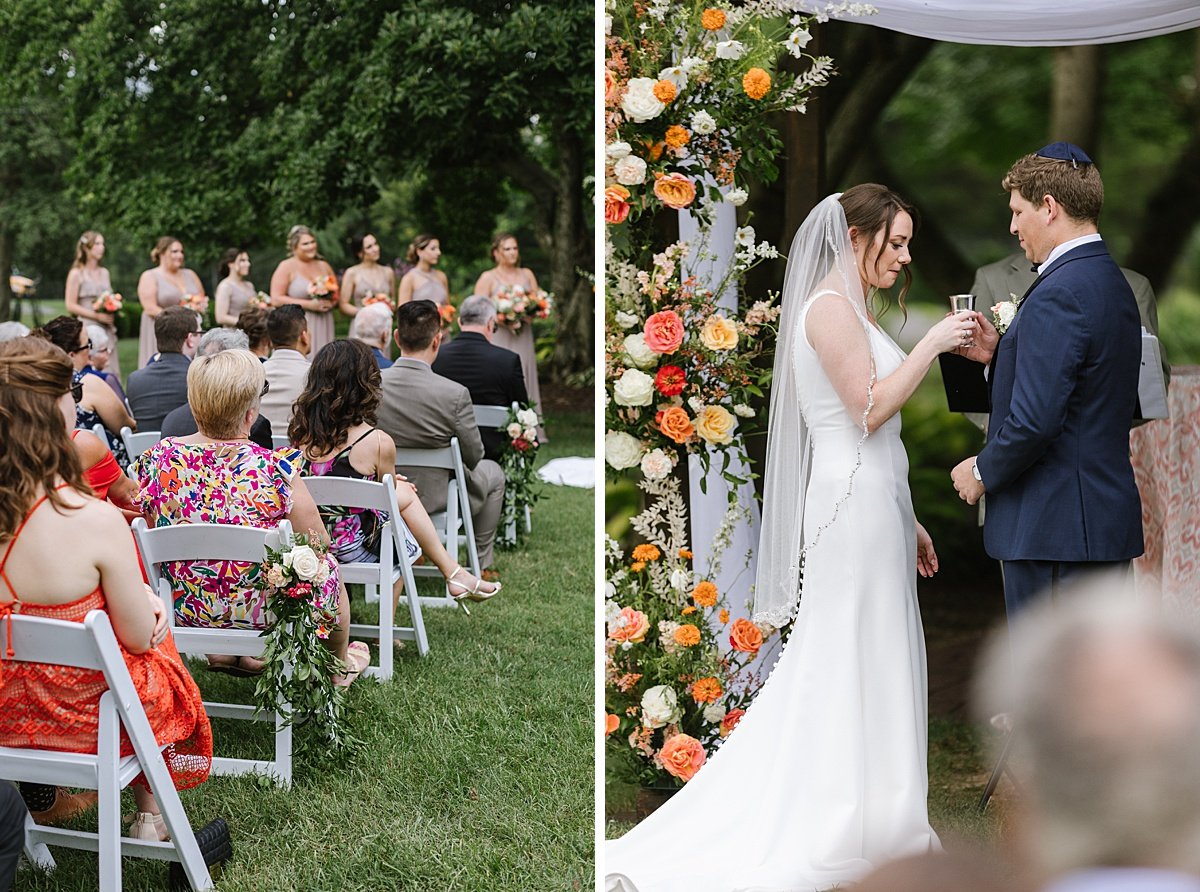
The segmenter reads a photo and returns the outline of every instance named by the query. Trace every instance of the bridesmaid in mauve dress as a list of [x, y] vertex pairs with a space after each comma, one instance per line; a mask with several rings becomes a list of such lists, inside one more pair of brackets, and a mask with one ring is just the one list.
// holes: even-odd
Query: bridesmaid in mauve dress
[[439, 240], [435, 236], [426, 233], [417, 236], [410, 245], [406, 257], [408, 263], [416, 265], [401, 278], [398, 303], [402, 304], [412, 300], [429, 300], [441, 306], [449, 305], [449, 288], [446, 274], [433, 268], [438, 262], [441, 252]]
[[143, 309], [140, 328], [138, 368], [143, 368], [158, 351], [153, 321], [164, 309], [181, 304], [187, 295], [197, 295], [202, 298], [201, 305], [195, 309], [202, 314], [207, 308], [207, 296], [199, 276], [192, 270], [183, 267], [184, 251], [181, 241], [173, 237], [165, 236], [158, 240], [150, 258], [159, 265], [143, 272], [138, 283], [138, 297]]
[[[519, 286], [528, 293], [538, 291], [538, 284], [532, 270], [519, 266], [519, 248], [516, 237], [509, 233], [503, 232], [496, 235], [492, 243], [492, 255], [497, 265], [481, 275], [475, 286], [474, 293], [495, 298], [501, 288]], [[516, 334], [504, 326], [498, 324], [492, 339], [493, 344], [514, 351], [520, 358], [527, 391], [531, 402], [540, 415], [542, 413], [532, 326], [526, 322]], [[545, 440], [544, 433], [539, 429], [540, 437]]]
[[293, 255], [281, 262], [272, 275], [270, 286], [270, 295], [274, 307], [289, 303], [299, 304], [305, 311], [311, 346], [310, 355], [315, 355], [324, 345], [335, 340], [334, 321], [331, 311], [338, 303], [336, 287], [328, 298], [310, 297], [309, 290], [313, 283], [333, 276], [333, 270], [325, 260], [319, 257], [316, 237], [308, 227], [296, 224], [288, 233], [288, 246]]
[[104, 327], [112, 347], [108, 370], [119, 378], [121, 373], [117, 353], [117, 332], [114, 324], [115, 316], [96, 307], [95, 303], [101, 294], [112, 291], [109, 271], [101, 264], [105, 253], [105, 239], [99, 232], [88, 230], [81, 235], [76, 246], [76, 256], [66, 281], [65, 290], [65, 301], [68, 312], [84, 320], [96, 323]]
[[219, 271], [220, 279], [215, 290], [215, 320], [217, 324], [229, 329], [236, 328], [239, 315], [251, 303], [257, 291], [247, 278], [252, 264], [247, 251], [239, 248], [228, 248], [222, 256]]
[[395, 275], [391, 268], [380, 264], [381, 250], [379, 242], [372, 233], [354, 236], [350, 241], [351, 252], [362, 261], [344, 272], [338, 308], [345, 314], [353, 317], [364, 304], [365, 300], [374, 294], [383, 293], [391, 303], [395, 297]]

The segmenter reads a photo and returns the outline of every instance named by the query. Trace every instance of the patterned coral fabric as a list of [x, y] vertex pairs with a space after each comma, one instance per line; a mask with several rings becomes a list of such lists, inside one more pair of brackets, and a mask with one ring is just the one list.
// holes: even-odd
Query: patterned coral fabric
[[[166, 437], [142, 454], [132, 467], [140, 486], [139, 501], [148, 524], [154, 528], [186, 523], [213, 523], [272, 528], [288, 515], [292, 506], [292, 480], [300, 458], [299, 450], [287, 448], [274, 452], [249, 442], [186, 444]], [[188, 626], [255, 629], [264, 627], [264, 597], [257, 587], [262, 570], [260, 563], [199, 560], [166, 564], [165, 571], [174, 586], [177, 624]], [[314, 599], [318, 612], [336, 617], [338, 598], [338, 577], [336, 560], [328, 555], [330, 575]]]

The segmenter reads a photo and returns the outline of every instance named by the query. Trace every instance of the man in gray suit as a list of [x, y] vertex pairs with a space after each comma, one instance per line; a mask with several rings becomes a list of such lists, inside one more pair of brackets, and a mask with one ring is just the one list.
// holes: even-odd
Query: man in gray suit
[[309, 369], [310, 340], [304, 311], [296, 304], [288, 304], [271, 310], [267, 320], [267, 327], [273, 350], [270, 356], [264, 363], [264, 370], [270, 390], [261, 398], [260, 412], [270, 423], [272, 431], [279, 435], [287, 435], [295, 401], [304, 390]]
[[[400, 448], [443, 448], [457, 436], [465, 468], [477, 549], [485, 579], [493, 580], [496, 574], [486, 572], [493, 562], [493, 544], [503, 502], [505, 479], [499, 464], [483, 457], [483, 446], [475, 420], [470, 392], [462, 385], [433, 373], [432, 365], [441, 343], [441, 317], [433, 301], [417, 300], [401, 305], [396, 314], [396, 341], [401, 354], [391, 367], [382, 371], [382, 397], [378, 412], [378, 427], [390, 435]], [[421, 501], [430, 514], [445, 510], [445, 476], [436, 471], [400, 469], [417, 488]]]
[[199, 317], [195, 311], [181, 306], [175, 306], [163, 310], [153, 321], [159, 355], [143, 368], [130, 374], [127, 382], [126, 393], [130, 408], [139, 430], [147, 432], [160, 430], [165, 416], [178, 407], [187, 403], [187, 372], [191, 359], [195, 356], [201, 329]]

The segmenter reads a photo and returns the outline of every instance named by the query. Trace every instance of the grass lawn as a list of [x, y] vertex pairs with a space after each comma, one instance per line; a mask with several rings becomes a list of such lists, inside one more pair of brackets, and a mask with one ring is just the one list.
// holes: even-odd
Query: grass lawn
[[[424, 612], [432, 651], [422, 660], [411, 643], [397, 654], [396, 677], [387, 685], [363, 678], [350, 690], [353, 731], [368, 742], [364, 752], [350, 765], [297, 764], [294, 787], [283, 791], [257, 778], [214, 778], [181, 796], [194, 827], [220, 815], [229, 822], [235, 854], [217, 885], [227, 890], [410, 890], [423, 892], [591, 889], [593, 882], [593, 735], [594, 491], [547, 486], [534, 512], [532, 538], [522, 550], [499, 553], [496, 562], [505, 591], [494, 601], [473, 606], [472, 617], [441, 608]], [[95, 855], [56, 849], [59, 868], [49, 876], [23, 870], [16, 886], [22, 890], [93, 890], [97, 881]], [[589, 409], [551, 413], [546, 425], [552, 439], [543, 447], [541, 459], [593, 453], [593, 418]], [[223, 755], [268, 755], [272, 740], [266, 725], [227, 721], [215, 723], [216, 750]], [[162, 863], [126, 859], [125, 889], [164, 890], [166, 867]], [[195, 671], [206, 696], [250, 698], [252, 682]], [[375, 610], [353, 597], [357, 615]], [[126, 793], [125, 811], [132, 811], [132, 797]]]

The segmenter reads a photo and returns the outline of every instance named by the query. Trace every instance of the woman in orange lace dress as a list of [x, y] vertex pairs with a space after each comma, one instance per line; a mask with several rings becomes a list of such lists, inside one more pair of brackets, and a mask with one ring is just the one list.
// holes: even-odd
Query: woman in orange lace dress
[[[95, 499], [83, 478], [79, 456], [67, 434], [74, 421], [71, 362], [62, 350], [41, 339], [28, 337], [0, 343], [0, 477], [7, 483], [0, 491], [0, 620], [13, 613], [81, 622], [89, 611], [103, 608], [108, 614], [131, 675], [177, 788], [196, 786], [208, 776], [212, 754], [211, 731], [198, 690], [171, 640], [163, 605], [142, 582], [135, 546], [121, 513], [110, 504]], [[38, 746], [70, 752], [95, 752], [98, 728], [98, 702], [106, 687], [99, 671], [8, 661], [7, 651], [0, 648], [0, 746]], [[166, 829], [151, 791], [140, 778], [134, 788], [138, 813], [131, 834], [139, 839], [165, 839]], [[121, 755], [132, 755], [132, 745], [122, 731]]]

